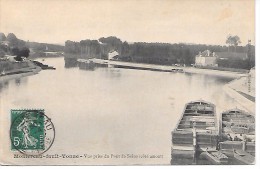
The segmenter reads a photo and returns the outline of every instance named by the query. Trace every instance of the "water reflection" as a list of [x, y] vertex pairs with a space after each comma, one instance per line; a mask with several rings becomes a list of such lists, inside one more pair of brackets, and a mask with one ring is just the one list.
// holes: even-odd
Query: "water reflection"
[[5, 82], [0, 82], [0, 93], [1, 95], [1, 91], [8, 88], [9, 84], [9, 82], [7, 81], [3, 81]]
[[17, 78], [13, 79], [0, 82], [0, 93], [1, 95], [1, 91], [6, 90], [9, 88], [13, 88], [14, 86], [16, 90], [20, 88], [16, 88], [16, 87], [19, 87], [21, 85], [26, 85], [28, 81], [28, 77], [24, 77], [22, 78]]
[[22, 79], [19, 78], [15, 79], [15, 83], [18, 87], [20, 85], [21, 81], [21, 80]]
[[105, 71], [106, 75], [105, 77], [108, 78], [120, 78], [121, 76], [121, 69], [112, 69], [108, 68], [106, 69], [102, 69]]
[[64, 57], [64, 63], [65, 63], [64, 67], [67, 68], [71, 68], [79, 66], [78, 65], [77, 58]]

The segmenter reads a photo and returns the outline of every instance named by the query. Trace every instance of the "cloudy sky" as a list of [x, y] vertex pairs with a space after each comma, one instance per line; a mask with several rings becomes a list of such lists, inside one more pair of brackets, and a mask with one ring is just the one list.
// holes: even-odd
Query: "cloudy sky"
[[228, 34], [238, 35], [242, 41], [242, 45], [246, 44], [248, 39], [252, 39], [254, 44], [254, 0], [153, 0], [100, 0], [98, 1], [92, 0], [0, 0], [0, 32], [8, 33], [12, 32], [16, 34], [18, 38], [25, 40], [43, 42], [63, 44], [67, 39], [77, 41], [84, 39], [97, 39], [101, 37], [112, 36], [116, 36], [123, 40], [131, 42], [157, 42], [178, 43], [180, 42], [189, 43], [212, 44], [223, 45]]

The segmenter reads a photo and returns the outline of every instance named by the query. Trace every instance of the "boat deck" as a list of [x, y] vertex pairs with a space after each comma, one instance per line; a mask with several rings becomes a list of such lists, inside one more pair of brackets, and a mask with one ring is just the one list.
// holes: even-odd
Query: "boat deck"
[[217, 122], [215, 111], [215, 107], [213, 104], [202, 101], [196, 101], [186, 104], [182, 115], [177, 126], [172, 133], [172, 142], [171, 155], [172, 157], [171, 164], [179, 164], [179, 160], [185, 159], [190, 164], [200, 164], [200, 160], [205, 160], [213, 164], [254, 164], [255, 148], [255, 118], [246, 112], [238, 109], [234, 109], [221, 113], [220, 123]]
[[194, 129], [192, 128], [195, 128], [197, 132], [204, 132], [208, 133], [217, 130], [216, 121], [215, 111], [215, 107], [213, 104], [204, 102], [205, 101], [197, 101], [189, 103], [185, 106], [185, 109], [182, 117], [180, 120], [176, 129], [176, 131], [190, 131]]
[[221, 125], [222, 141], [228, 141], [226, 140], [233, 141], [240, 141], [244, 140], [245, 141], [250, 142], [254, 141], [255, 133], [255, 120], [254, 116], [251, 115], [242, 110], [238, 109], [234, 109], [222, 113], [221, 118]]
[[194, 164], [200, 153], [208, 149], [216, 150], [218, 141], [218, 128], [216, 118], [215, 109], [215, 105], [202, 100], [191, 102], [186, 104], [181, 118], [177, 126], [173, 132], [172, 130], [172, 160], [180, 157], [184, 157], [191, 158]]
[[[219, 149], [225, 152], [226, 154], [237, 155], [237, 160], [239, 160], [243, 162], [248, 164], [253, 162], [247, 162], [251, 160], [246, 159], [249, 155], [251, 159], [254, 159], [255, 153], [255, 117], [246, 112], [242, 110], [238, 109], [233, 109], [222, 113], [220, 122], [220, 126], [221, 136], [219, 144]], [[234, 152], [242, 152], [245, 154], [247, 154], [246, 157], [237, 154]]]

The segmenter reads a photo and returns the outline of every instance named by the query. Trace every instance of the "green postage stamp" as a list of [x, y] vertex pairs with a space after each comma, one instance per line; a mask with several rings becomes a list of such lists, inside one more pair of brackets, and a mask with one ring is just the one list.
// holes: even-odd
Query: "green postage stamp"
[[54, 138], [54, 127], [50, 119], [44, 114], [44, 110], [40, 109], [36, 110], [28, 110], [24, 109], [26, 110], [11, 110], [11, 126], [10, 130], [11, 148], [13, 150], [17, 150], [21, 152], [21, 153], [30, 154], [41, 154], [49, 149], [53, 142]]

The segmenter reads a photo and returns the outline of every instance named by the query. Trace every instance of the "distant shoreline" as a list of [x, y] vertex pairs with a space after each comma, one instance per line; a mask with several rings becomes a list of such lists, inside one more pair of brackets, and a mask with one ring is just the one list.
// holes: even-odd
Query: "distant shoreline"
[[[131, 68], [131, 69], [150, 70], [156, 69], [157, 71], [168, 72], [177, 72], [173, 70], [183, 70], [181, 71], [185, 73], [204, 74], [232, 78], [237, 78], [245, 76], [247, 76], [248, 70], [244, 70], [242, 69], [231, 71], [234, 69], [228, 69], [222, 68], [216, 69], [218, 68], [213, 69], [209, 68], [189, 67], [180, 66], [176, 66], [152, 64], [142, 63], [130, 62], [114, 60], [106, 60], [93, 58], [91, 59], [80, 59], [82, 63], [87, 63], [87, 61], [91, 61], [95, 63], [95, 64], [108, 65], [113, 65], [117, 67]], [[79, 60], [75, 58], [75, 60], [77, 60], [78, 61]], [[72, 59], [74, 58], [69, 58]]]

